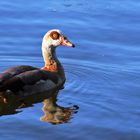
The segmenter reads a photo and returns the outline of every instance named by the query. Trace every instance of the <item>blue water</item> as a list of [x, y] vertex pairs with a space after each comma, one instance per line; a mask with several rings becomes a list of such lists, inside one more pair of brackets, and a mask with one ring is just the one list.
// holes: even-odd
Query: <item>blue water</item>
[[[43, 67], [43, 61], [41, 53], [41, 44], [43, 35], [50, 29], [57, 28], [61, 30], [69, 39], [75, 43], [76, 48], [72, 49], [64, 47], [59, 47], [57, 50], [57, 54], [64, 67], [67, 80], [65, 84], [65, 88], [59, 92], [57, 104], [63, 107], [70, 107], [74, 105], [79, 106], [78, 113], [73, 114], [67, 123], [55, 125], [49, 122], [40, 121], [40, 119], [43, 115], [42, 107], [43, 103], [39, 102], [27, 108], [19, 109], [19, 113], [4, 115], [0, 116], [0, 139], [3, 140], [43, 140], [47, 139], [54, 140], [62, 139], [67, 140], [77, 140], [75, 139], [85, 140], [140, 140], [140, 54], [140, 1], [136, 0], [117, 0], [72, 0], [36, 1], [32, 0], [28, 1], [22, 0], [1, 0], [0, 5], [0, 72], [12, 66], [24, 64], [39, 67]], [[6, 113], [7, 108], [3, 108]]]

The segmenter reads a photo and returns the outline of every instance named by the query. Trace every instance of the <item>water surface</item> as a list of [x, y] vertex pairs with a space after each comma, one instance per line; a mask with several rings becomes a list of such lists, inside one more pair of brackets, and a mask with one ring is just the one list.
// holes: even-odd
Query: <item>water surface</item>
[[61, 29], [66, 36], [75, 43], [76, 48], [72, 49], [64, 47], [59, 47], [57, 50], [57, 54], [65, 69], [67, 80], [65, 84], [65, 88], [59, 92], [57, 104], [64, 107], [71, 107], [75, 105], [79, 107], [78, 113], [72, 115], [70, 120], [66, 123], [57, 125], [53, 125], [50, 123], [40, 121], [40, 117], [44, 114], [42, 110], [43, 103], [41, 102], [36, 103], [32, 106], [18, 110], [23, 112], [15, 113], [12, 115], [2, 115], [0, 118], [1, 123], [0, 128], [0, 133], [1, 139], [14, 140], [18, 139], [41, 140], [47, 139], [56, 140], [60, 139], [69, 140], [73, 140], [77, 139], [84, 140], [140, 140], [140, 84], [140, 50], [139, 46], [140, 42], [139, 36], [140, 32], [140, 10], [140, 2], [137, 0], [111, 1], [113, 0], [81, 0], [77, 1], [73, 0], [45, 1], [47, 0], [37, 1], [32, 1], [16, 0], [12, 1], [8, 0], [0, 1], [0, 72], [12, 66], [24, 64], [39, 67], [43, 67], [43, 61], [41, 53], [41, 43], [43, 35], [50, 29], [55, 28]]

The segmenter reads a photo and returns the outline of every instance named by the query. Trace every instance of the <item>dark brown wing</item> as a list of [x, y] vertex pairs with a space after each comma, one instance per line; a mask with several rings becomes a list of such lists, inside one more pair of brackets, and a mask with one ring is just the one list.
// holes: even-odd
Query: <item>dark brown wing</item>
[[40, 81], [41, 80], [48, 80], [48, 79], [52, 81], [53, 81], [56, 85], [58, 81], [58, 77], [56, 73], [53, 73], [38, 69], [34, 69], [36, 70], [32, 70], [24, 72], [14, 76], [13, 77], [8, 79], [4, 82], [3, 83], [0, 88], [0, 91], [3, 91], [8, 89], [14, 92], [18, 92], [19, 90], [23, 90], [23, 87], [26, 85], [33, 85]]
[[15, 77], [21, 78], [19, 79], [26, 85], [32, 85], [40, 81], [41, 80], [48, 80], [48, 79], [52, 81], [53, 81], [56, 85], [58, 81], [58, 77], [56, 73], [54, 73], [46, 71], [40, 69], [29, 71], [28, 71], [20, 74]]
[[37, 69], [37, 68], [30, 66], [15, 66], [17, 67], [13, 67], [7, 70], [0, 74], [0, 85], [1, 85], [7, 80], [10, 78], [11, 78], [21, 73], [28, 71]]
[[[7, 87], [9, 87], [14, 79], [15, 82], [16, 80], [15, 85], [16, 86], [17, 85], [18, 87], [18, 83], [16, 84], [18, 78], [15, 77], [15, 76], [25, 72], [28, 71], [34, 70], [38, 68], [36, 68], [31, 66], [21, 65], [23, 66], [16, 66], [9, 69], [0, 74], [0, 91], [4, 91], [8, 89]], [[14, 85], [13, 86], [14, 88]]]

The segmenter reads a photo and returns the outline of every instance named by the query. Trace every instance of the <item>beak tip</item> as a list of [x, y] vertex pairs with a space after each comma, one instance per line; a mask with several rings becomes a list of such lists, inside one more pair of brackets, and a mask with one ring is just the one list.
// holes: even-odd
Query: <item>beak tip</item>
[[75, 48], [75, 46], [76, 45], [72, 44], [72, 47]]

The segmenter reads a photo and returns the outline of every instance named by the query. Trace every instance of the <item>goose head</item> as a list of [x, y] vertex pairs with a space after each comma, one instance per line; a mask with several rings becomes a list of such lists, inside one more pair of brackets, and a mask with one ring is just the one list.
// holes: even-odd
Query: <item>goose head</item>
[[59, 46], [62, 46], [75, 47], [75, 45], [69, 41], [67, 37], [63, 35], [61, 31], [57, 29], [53, 29], [53, 30], [48, 31], [45, 35], [43, 39], [42, 46], [46, 48], [46, 47], [50, 47], [55, 48]]

